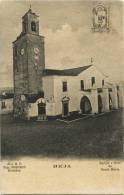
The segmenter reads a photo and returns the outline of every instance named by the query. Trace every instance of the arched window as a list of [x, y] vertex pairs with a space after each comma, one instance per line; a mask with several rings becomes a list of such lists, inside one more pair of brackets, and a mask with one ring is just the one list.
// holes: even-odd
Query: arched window
[[31, 23], [31, 30], [35, 32], [36, 32], [36, 24], [33, 20]]
[[23, 20], [23, 31], [25, 34], [26, 30], [26, 24]]

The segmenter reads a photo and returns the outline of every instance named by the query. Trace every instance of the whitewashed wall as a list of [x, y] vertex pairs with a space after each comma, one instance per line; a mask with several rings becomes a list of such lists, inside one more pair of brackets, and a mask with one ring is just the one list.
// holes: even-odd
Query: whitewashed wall
[[29, 103], [28, 108], [29, 117], [37, 117], [38, 115], [38, 107], [37, 103], [38, 105], [37, 101], [34, 103]]
[[[89, 68], [77, 76], [45, 76], [43, 79], [43, 87], [45, 95], [45, 98], [49, 101], [51, 101], [52, 98], [54, 102], [54, 109], [52, 109], [52, 115], [57, 115], [62, 114], [62, 98], [67, 97], [71, 98], [70, 99], [69, 104], [69, 112], [76, 111], [80, 111], [80, 104], [81, 98], [85, 95], [90, 99], [92, 107], [93, 107], [93, 112], [97, 112], [98, 110], [97, 99], [96, 95], [97, 97], [96, 91], [89, 92], [85, 92], [81, 91], [80, 86], [80, 81], [83, 80], [84, 80], [84, 88], [86, 89], [90, 89], [92, 88], [91, 83], [91, 77], [95, 77], [95, 84], [96, 88], [102, 88], [102, 82], [103, 78], [105, 81], [105, 76], [101, 73], [94, 67], [95, 66]], [[67, 81], [67, 92], [63, 92], [62, 87], [62, 83], [65, 81]], [[50, 115], [50, 107], [48, 110], [48, 111]]]
[[[76, 111], [80, 111], [80, 102], [82, 97], [86, 95], [89, 99], [91, 103], [92, 109], [92, 113], [94, 113], [98, 112], [98, 97], [97, 88], [103, 88], [103, 91], [100, 94], [102, 98], [103, 107], [102, 111], [109, 111], [109, 95], [108, 88], [106, 84], [106, 81], [108, 81], [107, 77], [103, 74], [94, 66], [93, 66], [76, 76], [45, 76], [43, 79], [43, 87], [45, 95], [45, 98], [48, 100], [47, 105], [47, 113], [49, 113], [49, 115], [57, 115], [62, 114], [62, 98], [67, 97], [71, 98], [70, 99], [69, 104], [69, 112]], [[124, 87], [120, 84], [118, 93], [119, 97], [119, 104], [118, 106], [117, 93], [116, 89], [111, 92], [110, 93], [112, 98], [113, 104], [113, 108], [124, 107]], [[80, 80], [84, 80], [84, 90], [91, 89], [91, 92], [85, 91], [81, 91], [80, 86]], [[63, 92], [62, 87], [62, 85], [63, 81], [67, 81], [67, 92]], [[95, 77], [95, 87], [91, 85], [91, 77]], [[102, 84], [102, 80], [104, 80], [105, 86], [103, 87]]]
[[[7, 114], [13, 112], [13, 98], [8, 98], [10, 99], [6, 99], [0, 100], [0, 113], [3, 114]], [[2, 106], [2, 102], [6, 102], [5, 103], [6, 108], [2, 109], [1, 106]]]
[[54, 77], [52, 76], [44, 76], [43, 79], [43, 88], [45, 100], [46, 98], [49, 102], [50, 101], [53, 99], [54, 93]]
[[104, 74], [103, 74], [98, 70], [97, 69], [95, 66], [92, 66], [77, 76], [77, 79], [80, 86], [80, 82], [78, 81], [83, 80], [84, 80], [84, 83], [85, 89], [89, 89], [92, 88], [91, 81], [91, 77], [95, 77], [95, 87], [98, 88], [102, 88], [102, 80], [106, 80], [106, 78]]
[[[55, 108], [55, 112], [56, 116], [58, 114], [62, 114], [62, 98], [67, 97], [71, 98], [70, 99], [69, 104], [69, 112], [70, 112], [74, 111], [78, 109], [78, 94], [77, 96], [78, 91], [76, 79], [76, 77], [68, 76], [54, 76], [54, 92]], [[67, 91], [65, 92], [63, 92], [63, 88], [62, 85], [64, 81], [67, 81]]]

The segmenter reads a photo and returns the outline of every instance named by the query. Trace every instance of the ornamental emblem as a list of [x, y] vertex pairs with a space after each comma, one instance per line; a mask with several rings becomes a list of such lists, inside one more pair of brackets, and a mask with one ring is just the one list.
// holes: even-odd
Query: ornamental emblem
[[93, 15], [93, 26], [92, 30], [95, 32], [103, 32], [107, 31], [105, 32], [109, 31], [109, 22], [108, 11], [108, 7], [107, 9], [104, 5], [100, 4], [98, 5], [95, 7], [94, 7], [92, 11]]
[[37, 54], [39, 53], [39, 48], [34, 48], [34, 53]]

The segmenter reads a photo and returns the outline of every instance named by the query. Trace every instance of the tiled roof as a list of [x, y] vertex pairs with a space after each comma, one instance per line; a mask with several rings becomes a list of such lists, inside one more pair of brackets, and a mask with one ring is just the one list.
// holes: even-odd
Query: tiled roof
[[66, 69], [62, 70], [52, 69], [46, 69], [43, 71], [43, 75], [46, 76], [54, 75], [61, 76], [76, 76], [87, 69], [93, 65], [87, 65], [89, 66], [77, 67], [79, 68]]
[[12, 93], [8, 93], [7, 95], [7, 93], [4, 95], [0, 95], [0, 99], [2, 100], [3, 99], [10, 99], [14, 97], [14, 94]]
[[28, 103], [34, 103], [40, 98], [39, 95], [35, 94], [31, 94], [33, 95], [29, 95], [27, 96], [25, 95], [27, 98]]
[[0, 88], [0, 95], [4, 94], [3, 93], [7, 94], [11, 94], [15, 92], [14, 91], [13, 87], [3, 87], [5, 88]]
[[25, 96], [27, 99], [28, 103], [34, 103], [40, 98], [44, 98], [44, 92], [41, 92], [37, 94], [25, 94]]
[[33, 15], [38, 16], [38, 15], [32, 12], [31, 7], [24, 15], [22, 18], [23, 18], [29, 13]]

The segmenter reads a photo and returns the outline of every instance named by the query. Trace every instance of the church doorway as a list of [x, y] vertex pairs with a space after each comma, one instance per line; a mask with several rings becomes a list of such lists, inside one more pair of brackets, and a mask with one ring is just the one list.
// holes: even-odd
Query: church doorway
[[92, 109], [90, 101], [88, 97], [86, 96], [85, 96], [81, 98], [80, 107], [82, 114], [87, 114], [91, 113]]
[[69, 116], [69, 102], [70, 98], [65, 96], [66, 97], [62, 98], [62, 116], [65, 117]]
[[113, 107], [112, 98], [109, 92], [109, 108], [111, 111]]
[[101, 113], [103, 108], [102, 98], [101, 95], [98, 95], [98, 113]]
[[65, 102], [63, 102], [63, 116], [68, 116], [69, 112], [69, 102], [67, 101]]
[[38, 119], [41, 120], [46, 120], [46, 104], [43, 100], [42, 102], [42, 98], [38, 103]]

